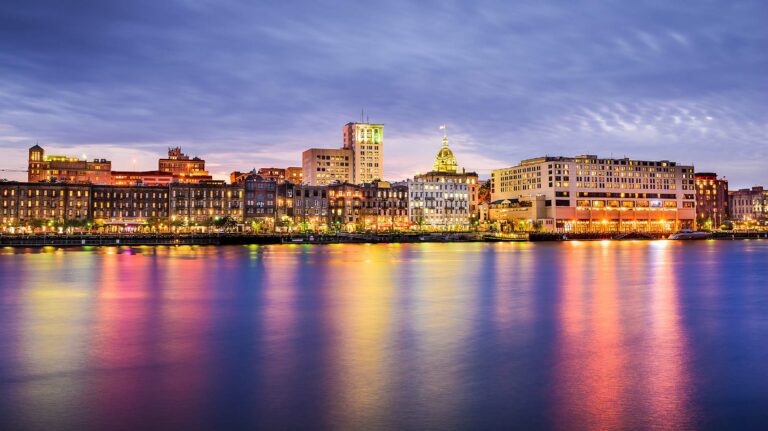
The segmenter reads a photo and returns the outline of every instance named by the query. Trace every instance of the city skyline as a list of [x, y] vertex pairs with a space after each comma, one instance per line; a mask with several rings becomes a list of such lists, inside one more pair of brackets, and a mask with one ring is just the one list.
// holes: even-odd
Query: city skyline
[[[264, 166], [299, 166], [305, 148], [340, 148], [342, 124], [359, 119], [361, 107], [368, 111], [368, 121], [386, 124], [385, 178], [402, 179], [427, 170], [440, 144], [439, 124], [447, 123], [452, 148], [458, 153], [458, 164], [487, 178], [490, 172], [531, 157], [555, 154], [676, 160], [727, 177], [733, 189], [768, 183], [765, 169], [768, 104], [764, 100], [768, 67], [765, 50], [768, 33], [762, 24], [768, 6], [759, 2], [710, 2], [691, 7], [661, 3], [638, 5], [585, 2], [555, 6], [459, 3], [352, 5], [339, 10], [317, 2], [302, 7], [225, 4], [150, 5], [139, 2], [121, 5], [76, 5], [67, 9], [11, 1], [0, 7], [0, 125], [0, 155], [3, 169], [23, 169], [27, 149], [36, 142], [55, 153], [110, 159], [117, 170], [150, 170], [167, 147], [182, 146], [188, 154], [204, 157], [214, 178], [225, 178], [232, 171]], [[12, 180], [25, 174], [2, 174]]]

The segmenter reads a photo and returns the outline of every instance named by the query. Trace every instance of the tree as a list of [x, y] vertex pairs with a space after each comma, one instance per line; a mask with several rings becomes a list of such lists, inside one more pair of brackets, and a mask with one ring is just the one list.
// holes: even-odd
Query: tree
[[186, 223], [183, 220], [175, 219], [171, 221], [170, 226], [173, 228], [177, 229], [185, 226]]
[[263, 231], [265, 223], [263, 219], [260, 219], [256, 218], [258, 219], [253, 219], [251, 222], [251, 228], [254, 233], [260, 233]]
[[225, 216], [223, 219], [222, 225], [225, 230], [226, 231], [230, 231], [235, 228], [237, 227], [237, 220], [230, 216]]
[[423, 215], [419, 215], [416, 220], [416, 224], [419, 228], [420, 232], [424, 230], [424, 226], [426, 223], [425, 219], [424, 219]]

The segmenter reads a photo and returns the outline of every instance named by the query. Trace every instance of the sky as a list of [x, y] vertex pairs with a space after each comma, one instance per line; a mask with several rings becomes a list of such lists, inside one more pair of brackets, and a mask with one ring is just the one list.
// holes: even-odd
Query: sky
[[[398, 180], [430, 169], [441, 142], [440, 124], [444, 124], [459, 165], [487, 177], [491, 170], [514, 165], [523, 159], [540, 156], [593, 154], [694, 164], [697, 171], [714, 171], [728, 178], [732, 189], [768, 183], [768, 2], [762, 1], [481, 1], [292, 1], [268, 2], [213, 0], [50, 1], [6, 0], [0, 3], [0, 170], [26, 169], [27, 148], [38, 142], [48, 153], [111, 159], [115, 170], [157, 169], [157, 160], [171, 146], [181, 146], [187, 154], [203, 157], [214, 177], [224, 179], [232, 171], [271, 166], [300, 166], [301, 151], [311, 147], [339, 148], [343, 123], [360, 120], [362, 108], [371, 122], [384, 123], [385, 178]], [[27, 174], [4, 171], [0, 178], [24, 179]]]

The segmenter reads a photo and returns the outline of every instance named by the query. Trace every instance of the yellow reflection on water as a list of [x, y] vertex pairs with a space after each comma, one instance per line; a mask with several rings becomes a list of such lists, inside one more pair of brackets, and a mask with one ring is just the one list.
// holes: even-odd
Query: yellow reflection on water
[[390, 355], [392, 341], [393, 283], [390, 277], [397, 269], [392, 265], [390, 248], [385, 245], [344, 247], [340, 255], [327, 270], [324, 280], [333, 280], [333, 286], [326, 287], [324, 300], [333, 305], [328, 316], [329, 330], [333, 335], [332, 356], [329, 360], [333, 398], [329, 407], [334, 425], [341, 429], [359, 429], [367, 424], [380, 423], [386, 419], [388, 408], [385, 394], [391, 391], [394, 382], [387, 378], [392, 374], [393, 359]]

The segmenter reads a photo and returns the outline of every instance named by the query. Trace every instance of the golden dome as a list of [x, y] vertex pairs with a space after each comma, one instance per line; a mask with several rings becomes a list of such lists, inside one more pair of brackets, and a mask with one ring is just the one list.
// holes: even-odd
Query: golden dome
[[[458, 165], [454, 155], [450, 148], [448, 148], [448, 140], [444, 133], [442, 143], [442, 147], [437, 154], [435, 162], [433, 166], [433, 170], [438, 172], [457, 173], [458, 169]], [[441, 128], [446, 129], [443, 125]]]

